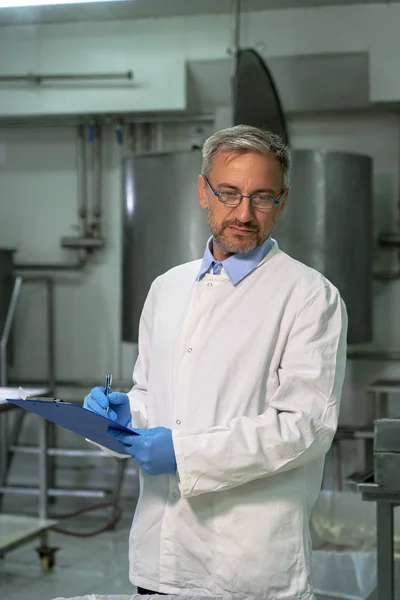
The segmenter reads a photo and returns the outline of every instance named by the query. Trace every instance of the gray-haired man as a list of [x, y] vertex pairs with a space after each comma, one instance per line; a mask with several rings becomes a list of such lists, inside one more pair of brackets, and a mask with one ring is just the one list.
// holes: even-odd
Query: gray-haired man
[[159, 593], [244, 599], [314, 600], [310, 571], [311, 547], [308, 521], [320, 489], [325, 456], [336, 430], [345, 365], [347, 320], [345, 307], [336, 288], [320, 274], [284, 254], [271, 237], [274, 224], [284, 209], [288, 195], [289, 152], [276, 135], [252, 127], [238, 126], [215, 133], [203, 146], [203, 171], [198, 180], [199, 203], [208, 213], [212, 233], [202, 260], [176, 267], [158, 278], [151, 287], [142, 314], [139, 339], [139, 354], [134, 373], [134, 386], [128, 395], [115, 393], [105, 396], [103, 388], [95, 388], [85, 400], [85, 407], [141, 429], [141, 436], [118, 436], [140, 467], [141, 491], [130, 538], [130, 579], [134, 585]]

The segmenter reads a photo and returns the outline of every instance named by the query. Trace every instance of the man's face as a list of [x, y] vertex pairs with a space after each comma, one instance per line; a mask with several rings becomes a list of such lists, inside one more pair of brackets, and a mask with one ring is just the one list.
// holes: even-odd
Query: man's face
[[[202, 176], [198, 177], [198, 196], [201, 207], [207, 210], [210, 227], [213, 235], [213, 255], [218, 260], [223, 260], [233, 254], [249, 252], [261, 244], [271, 235], [276, 218], [282, 213], [288, 194], [286, 190], [279, 204], [268, 210], [255, 209], [250, 203], [249, 198], [243, 198], [240, 204], [235, 207], [223, 205], [213, 193]], [[271, 196], [277, 199], [280, 195], [284, 187], [281, 167], [278, 161], [273, 155], [267, 156], [251, 152], [241, 154], [226, 150], [222, 150], [215, 157], [208, 178], [211, 185], [217, 192], [224, 190], [238, 191], [244, 195], [261, 194]]]

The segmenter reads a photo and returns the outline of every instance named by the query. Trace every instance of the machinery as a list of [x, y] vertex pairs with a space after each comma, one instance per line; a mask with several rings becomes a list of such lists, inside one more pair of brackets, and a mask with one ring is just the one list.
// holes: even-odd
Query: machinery
[[362, 495], [363, 500], [376, 502], [377, 512], [377, 541], [378, 595], [377, 600], [394, 600], [395, 596], [394, 557], [394, 508], [400, 505], [400, 418], [385, 418], [375, 421], [374, 428], [374, 474], [370, 476], [359, 484], [358, 488]]

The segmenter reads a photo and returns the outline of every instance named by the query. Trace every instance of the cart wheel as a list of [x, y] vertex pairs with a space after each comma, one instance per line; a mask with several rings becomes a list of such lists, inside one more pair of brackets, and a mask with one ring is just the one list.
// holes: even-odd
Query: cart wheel
[[36, 550], [39, 555], [40, 561], [40, 566], [43, 573], [51, 572], [55, 564], [55, 553], [59, 548], [51, 548], [43, 546], [36, 549]]

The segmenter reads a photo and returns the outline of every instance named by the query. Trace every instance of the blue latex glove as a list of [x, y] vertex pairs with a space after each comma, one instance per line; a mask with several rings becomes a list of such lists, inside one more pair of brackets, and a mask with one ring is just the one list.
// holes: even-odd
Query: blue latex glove
[[95, 413], [103, 416], [125, 427], [129, 425], [131, 420], [131, 410], [128, 396], [124, 393], [114, 392], [109, 393], [107, 397], [105, 394], [105, 388], [101, 387], [96, 387], [91, 390], [90, 394], [85, 397], [83, 407]]
[[114, 430], [111, 425], [108, 430], [110, 434], [122, 444], [132, 457], [147, 474], [154, 475], [161, 475], [175, 473], [177, 468], [171, 430], [163, 427], [159, 427], [148, 429], [134, 429], [140, 435], [130, 435]]

